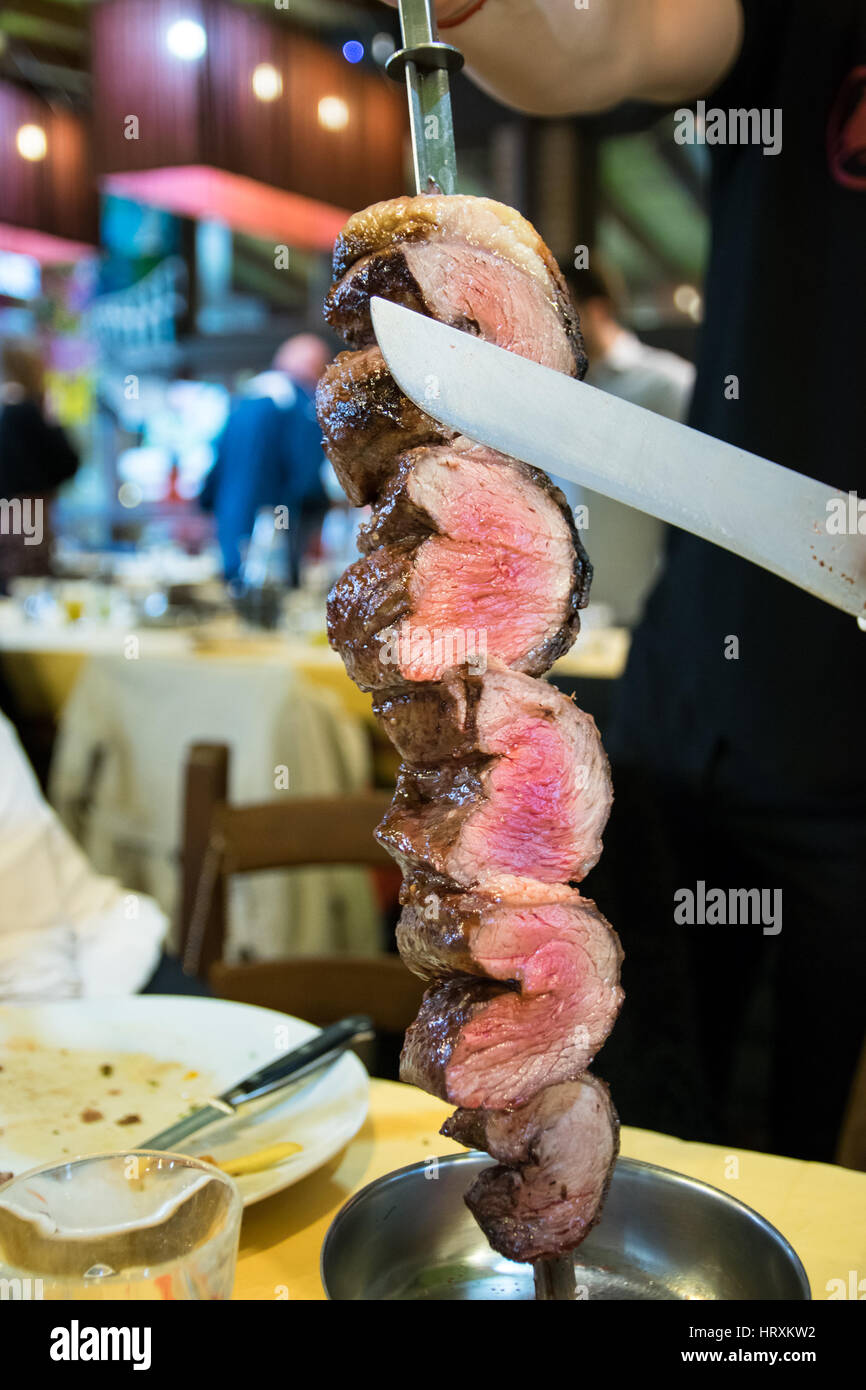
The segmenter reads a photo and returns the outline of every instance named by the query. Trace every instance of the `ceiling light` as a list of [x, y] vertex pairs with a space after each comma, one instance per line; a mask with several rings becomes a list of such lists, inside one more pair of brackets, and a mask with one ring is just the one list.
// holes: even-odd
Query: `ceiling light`
[[187, 61], [193, 61], [203, 57], [207, 47], [207, 38], [205, 30], [202, 25], [193, 20], [185, 19], [174, 22], [166, 31], [166, 41], [168, 49], [175, 57]]
[[280, 72], [272, 65], [268, 63], [261, 63], [254, 70], [252, 76], [252, 86], [255, 96], [262, 101], [272, 101], [276, 99], [282, 94], [283, 82]]
[[349, 109], [347, 104], [342, 98], [335, 96], [325, 96], [318, 102], [318, 121], [321, 126], [330, 131], [338, 131], [343, 129], [347, 126], [349, 119]]
[[31, 161], [38, 161], [44, 158], [47, 152], [47, 139], [45, 131], [42, 127], [34, 124], [25, 124], [18, 129], [16, 137], [16, 144], [19, 154], [24, 158]]

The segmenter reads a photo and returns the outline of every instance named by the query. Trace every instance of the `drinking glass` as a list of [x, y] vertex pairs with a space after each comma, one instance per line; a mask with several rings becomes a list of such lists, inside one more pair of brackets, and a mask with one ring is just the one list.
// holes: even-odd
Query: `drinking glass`
[[243, 1202], [234, 1181], [210, 1163], [178, 1154], [143, 1150], [92, 1155], [19, 1175], [0, 1188], [0, 1299], [210, 1300], [231, 1298]]

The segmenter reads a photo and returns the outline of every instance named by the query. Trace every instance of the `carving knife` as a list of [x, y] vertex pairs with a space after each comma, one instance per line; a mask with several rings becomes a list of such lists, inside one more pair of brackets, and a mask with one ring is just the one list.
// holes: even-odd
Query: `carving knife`
[[856, 494], [838, 491], [809, 477], [632, 404], [377, 296], [372, 301], [372, 320], [378, 343], [394, 380], [405, 395], [435, 420], [484, 445], [622, 502], [712, 542], [763, 567], [866, 623], [866, 536], [857, 527], [866, 525]]

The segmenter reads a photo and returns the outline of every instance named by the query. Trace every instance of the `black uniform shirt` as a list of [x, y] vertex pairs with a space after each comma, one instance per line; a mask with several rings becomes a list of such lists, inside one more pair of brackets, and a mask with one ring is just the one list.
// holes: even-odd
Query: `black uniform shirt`
[[[761, 144], [714, 145], [711, 188], [712, 245], [706, 285], [706, 310], [690, 424], [834, 486], [866, 498], [866, 0], [838, 0], [817, 7], [812, 0], [752, 0], [744, 5], [746, 21], [743, 49], [729, 76], [705, 99], [708, 114], [714, 109], [782, 109], [780, 153], [764, 155]], [[698, 782], [714, 767], [735, 793], [770, 804], [866, 807], [866, 636], [855, 620], [754, 566], [679, 530], [671, 530], [667, 564], [636, 637], [609, 741], [613, 755]]]

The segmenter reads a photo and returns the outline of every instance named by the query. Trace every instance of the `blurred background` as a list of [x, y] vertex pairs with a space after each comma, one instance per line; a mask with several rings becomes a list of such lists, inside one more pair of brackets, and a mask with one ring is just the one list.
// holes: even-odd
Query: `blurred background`
[[[0, 11], [0, 331], [3, 353], [0, 498], [26, 490], [46, 504], [41, 544], [0, 533], [0, 706], [15, 727], [48, 798], [94, 867], [157, 900], [181, 949], [198, 901], [199, 928], [210, 910], [200, 888], [208, 836], [191, 749], [228, 749], [209, 794], [257, 802], [294, 795], [343, 797], [391, 783], [394, 759], [324, 635], [325, 591], [353, 556], [357, 517], [342, 501], [321, 455], [310, 399], [322, 366], [339, 348], [320, 318], [333, 239], [351, 211], [410, 189], [405, 92], [383, 70], [398, 37], [396, 15], [384, 6], [339, 0], [102, 0], [13, 0]], [[606, 117], [537, 121], [495, 105], [459, 74], [452, 85], [461, 190], [511, 203], [533, 221], [574, 283], [597, 384], [675, 416], [687, 407], [707, 245], [704, 147], [674, 144], [672, 113], [629, 105]], [[327, 870], [314, 866], [288, 873], [251, 874], [226, 886], [226, 928], [216, 951], [229, 959], [390, 948], [397, 879], [384, 865]], [[633, 626], [659, 559], [656, 523], [574, 489], [570, 501], [587, 509], [586, 542], [597, 576], [582, 640], [552, 676], [603, 724]], [[281, 458], [284, 507], [240, 483], [221, 513], [219, 479], [255, 450]]]

